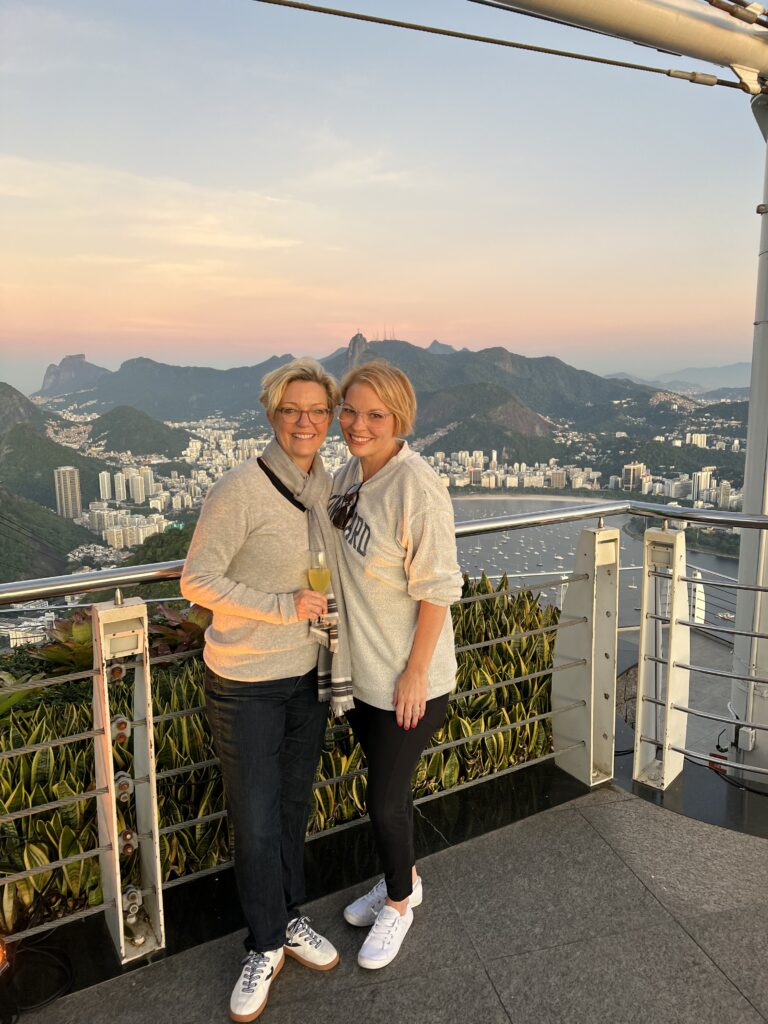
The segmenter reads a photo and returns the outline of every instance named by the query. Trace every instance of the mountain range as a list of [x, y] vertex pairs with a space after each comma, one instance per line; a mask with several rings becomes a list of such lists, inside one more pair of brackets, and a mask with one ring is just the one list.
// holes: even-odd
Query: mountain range
[[748, 399], [751, 373], [751, 362], [740, 362], [716, 367], [692, 367], [662, 373], [650, 380], [625, 372], [619, 372], [606, 375], [606, 379], [625, 379], [637, 384], [649, 386], [659, 389], [667, 389], [683, 394], [715, 400], [722, 398], [741, 398]]
[[[460, 350], [436, 341], [427, 350], [397, 339], [370, 343], [359, 333], [349, 343], [321, 361], [328, 370], [339, 378], [351, 363], [383, 358], [404, 370], [412, 381], [419, 401], [418, 436], [450, 429], [461, 448], [462, 423], [474, 437], [485, 431], [500, 443], [513, 442], [516, 437], [543, 438], [551, 433], [554, 419], [564, 419], [574, 424], [603, 422], [620, 430], [625, 420], [622, 401], [634, 402], [643, 416], [655, 389], [622, 379], [610, 380], [575, 368], [554, 357], [524, 357], [498, 347], [478, 351]], [[293, 358], [287, 353], [251, 366], [225, 370], [164, 364], [143, 357], [125, 361], [117, 371], [102, 374], [92, 386], [59, 398], [54, 405], [62, 401], [76, 402], [90, 410], [107, 412], [117, 406], [129, 405], [159, 420], [185, 422], [210, 416], [249, 416], [253, 423], [266, 424], [258, 400], [263, 375]]]

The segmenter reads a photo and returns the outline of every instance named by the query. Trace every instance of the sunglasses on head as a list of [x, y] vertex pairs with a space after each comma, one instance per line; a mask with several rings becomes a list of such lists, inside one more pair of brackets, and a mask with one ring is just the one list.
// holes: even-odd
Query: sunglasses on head
[[358, 501], [359, 493], [362, 483], [356, 483], [350, 487], [337, 503], [330, 517], [330, 520], [333, 526], [340, 530], [344, 530], [352, 519], [354, 515]]

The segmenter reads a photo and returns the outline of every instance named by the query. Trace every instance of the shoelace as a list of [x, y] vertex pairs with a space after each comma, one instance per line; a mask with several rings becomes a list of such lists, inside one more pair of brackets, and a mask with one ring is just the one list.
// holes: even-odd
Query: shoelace
[[310, 919], [306, 916], [300, 916], [293, 924], [290, 930], [289, 937], [294, 938], [306, 939], [314, 948], [319, 948], [321, 941], [321, 937], [310, 927], [309, 922]]
[[387, 895], [386, 884], [386, 880], [382, 878], [369, 892], [367, 896], [371, 909], [378, 911], [383, 907]]
[[249, 952], [243, 961], [244, 967], [242, 978], [243, 978], [242, 991], [251, 995], [261, 979], [261, 973], [265, 970], [268, 965], [268, 958], [264, 953], [256, 952]]
[[392, 942], [397, 931], [400, 926], [402, 918], [398, 913], [398, 917], [392, 920], [383, 920], [378, 916], [372, 928], [369, 938], [381, 943], [383, 949]]

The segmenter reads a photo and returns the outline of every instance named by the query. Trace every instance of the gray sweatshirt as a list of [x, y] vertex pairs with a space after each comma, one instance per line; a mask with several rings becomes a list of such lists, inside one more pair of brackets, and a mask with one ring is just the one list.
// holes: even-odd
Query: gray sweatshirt
[[[460, 597], [462, 579], [457, 561], [453, 508], [446, 488], [432, 468], [404, 442], [401, 451], [361, 487], [355, 515], [344, 532], [338, 532], [339, 569], [349, 622], [354, 697], [380, 709], [391, 710], [394, 687], [409, 658], [418, 619], [420, 600], [447, 607]], [[456, 661], [450, 612], [446, 618], [428, 671], [428, 700], [455, 688]], [[359, 460], [353, 457], [336, 475], [331, 493], [337, 497], [362, 478]]]
[[254, 458], [227, 472], [209, 491], [198, 520], [181, 579], [182, 596], [211, 610], [214, 618], [205, 635], [204, 662], [217, 674], [234, 680], [257, 681], [303, 675], [317, 663], [318, 646], [310, 637], [308, 621], [298, 621], [292, 593], [309, 586], [307, 576], [309, 561], [308, 516], [294, 506], [275, 489]]

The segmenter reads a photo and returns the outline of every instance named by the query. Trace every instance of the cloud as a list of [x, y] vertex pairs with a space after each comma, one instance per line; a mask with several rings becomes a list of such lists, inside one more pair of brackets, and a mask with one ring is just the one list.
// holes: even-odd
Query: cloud
[[119, 262], [140, 256], [151, 259], [160, 253], [197, 248], [244, 250], [292, 249], [303, 243], [296, 233], [303, 220], [299, 213], [307, 204], [248, 189], [211, 187], [169, 177], [133, 174], [110, 168], [61, 162], [44, 162], [8, 155], [0, 157], [0, 194], [6, 201], [6, 217], [12, 235], [15, 227], [16, 239], [8, 238], [7, 243], [24, 251], [26, 236], [33, 240], [36, 253], [43, 251], [38, 234], [44, 227], [49, 251], [86, 261]]

